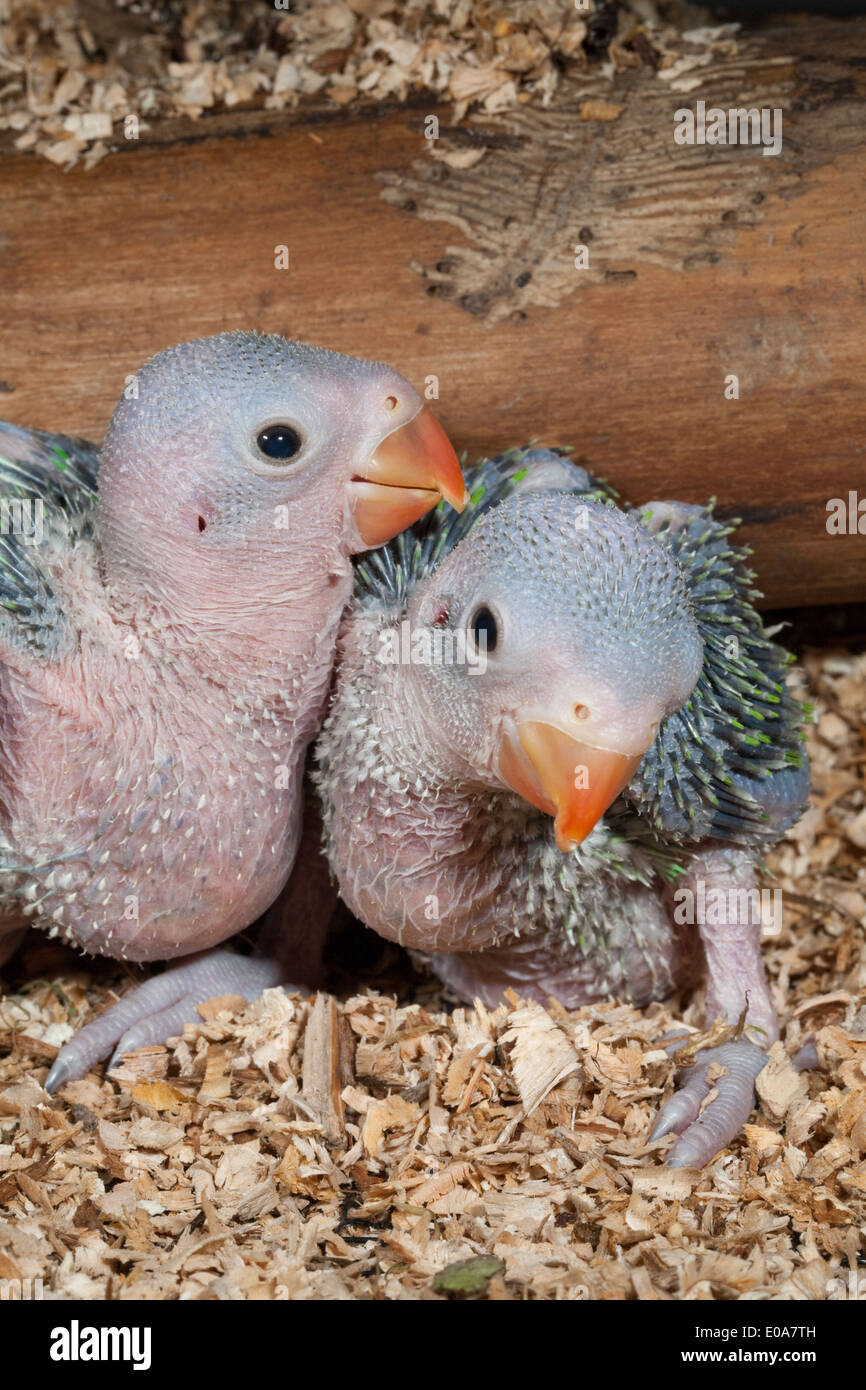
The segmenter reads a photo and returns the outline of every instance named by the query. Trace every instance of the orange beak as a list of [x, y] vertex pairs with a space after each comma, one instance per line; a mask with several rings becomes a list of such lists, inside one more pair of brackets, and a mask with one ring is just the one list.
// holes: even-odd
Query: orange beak
[[456, 454], [445, 432], [427, 407], [422, 407], [415, 416], [383, 439], [361, 473], [350, 481], [350, 503], [358, 537], [365, 547], [374, 547], [382, 544], [419, 519], [443, 498], [460, 512], [470, 499]]
[[499, 772], [508, 785], [526, 800], [555, 818], [556, 841], [560, 850], [568, 852], [585, 839], [604, 813], [634, 775], [652, 738], [640, 752], [627, 754], [591, 746], [552, 724], [537, 720], [525, 720], [516, 726], [516, 738], [508, 732], [503, 738], [499, 754]]

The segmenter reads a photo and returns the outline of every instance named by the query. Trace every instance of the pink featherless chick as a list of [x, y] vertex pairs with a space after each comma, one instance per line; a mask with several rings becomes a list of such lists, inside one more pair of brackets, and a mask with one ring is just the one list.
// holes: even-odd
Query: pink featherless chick
[[447, 438], [412, 387], [391, 367], [252, 332], [233, 332], [170, 348], [144, 365], [116, 408], [101, 451], [82, 441], [0, 424], [0, 474], [6, 502], [0, 549], [0, 694], [4, 753], [0, 794], [0, 959], [8, 958], [29, 923], [94, 953], [143, 962], [203, 954], [152, 979], [84, 1028], [62, 1049], [46, 1083], [50, 1089], [80, 1075], [106, 1053], [164, 1039], [198, 1017], [195, 1003], [228, 990], [251, 997], [284, 978], [285, 963], [210, 949], [255, 921], [276, 898], [290, 873], [299, 842], [304, 754], [324, 711], [340, 615], [351, 591], [350, 555], [385, 541], [444, 497], [459, 508], [465, 501], [459, 465]]

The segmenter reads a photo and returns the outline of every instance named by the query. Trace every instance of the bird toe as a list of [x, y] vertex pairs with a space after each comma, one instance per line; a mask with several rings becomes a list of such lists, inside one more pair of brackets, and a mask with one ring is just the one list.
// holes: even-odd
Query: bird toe
[[95, 1066], [110, 1054], [109, 1071], [118, 1064], [120, 1056], [142, 1047], [158, 1044], [182, 1033], [185, 1025], [202, 1021], [197, 1007], [209, 999], [225, 994], [239, 994], [249, 1000], [257, 998], [264, 989], [281, 983], [279, 964], [265, 957], [246, 957], [220, 949], [169, 969], [133, 989], [116, 1004], [78, 1031], [60, 1051], [45, 1081], [46, 1090], [55, 1091], [65, 1083], [83, 1078]]
[[[678, 1090], [661, 1108], [650, 1137], [651, 1141], [674, 1130], [679, 1137], [666, 1156], [667, 1167], [703, 1167], [736, 1137], [752, 1110], [755, 1098], [755, 1080], [767, 1061], [766, 1054], [753, 1043], [741, 1040], [705, 1050], [686, 1074]], [[724, 1069], [710, 1079], [710, 1069], [715, 1066]]]

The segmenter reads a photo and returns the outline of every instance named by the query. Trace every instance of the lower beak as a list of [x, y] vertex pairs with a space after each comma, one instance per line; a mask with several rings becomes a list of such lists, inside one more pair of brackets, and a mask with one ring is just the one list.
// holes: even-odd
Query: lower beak
[[526, 800], [555, 818], [556, 843], [566, 853], [585, 839], [607, 809], [632, 778], [647, 750], [626, 754], [589, 745], [554, 725], [535, 720], [518, 723], [515, 730], [504, 735], [499, 753], [499, 772], [508, 785]]
[[419, 519], [443, 498], [458, 511], [462, 510], [469, 498], [455, 452], [445, 432], [428, 408], [423, 406], [413, 418], [383, 439], [361, 473], [350, 481], [350, 501], [356, 530], [361, 543], [368, 548], [380, 545]]

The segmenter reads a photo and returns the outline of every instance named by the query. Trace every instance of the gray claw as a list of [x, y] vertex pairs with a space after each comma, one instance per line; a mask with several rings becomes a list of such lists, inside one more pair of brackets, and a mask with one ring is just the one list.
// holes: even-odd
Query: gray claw
[[697, 1118], [704, 1095], [708, 1093], [708, 1085], [701, 1094], [697, 1087], [691, 1089], [685, 1088], [677, 1092], [662, 1106], [651, 1131], [648, 1142], [652, 1142], [670, 1132], [680, 1133]]
[[44, 1089], [49, 1092], [54, 1092], [68, 1080], [72, 1069], [66, 1059], [58, 1055], [51, 1067], [44, 1083]]

